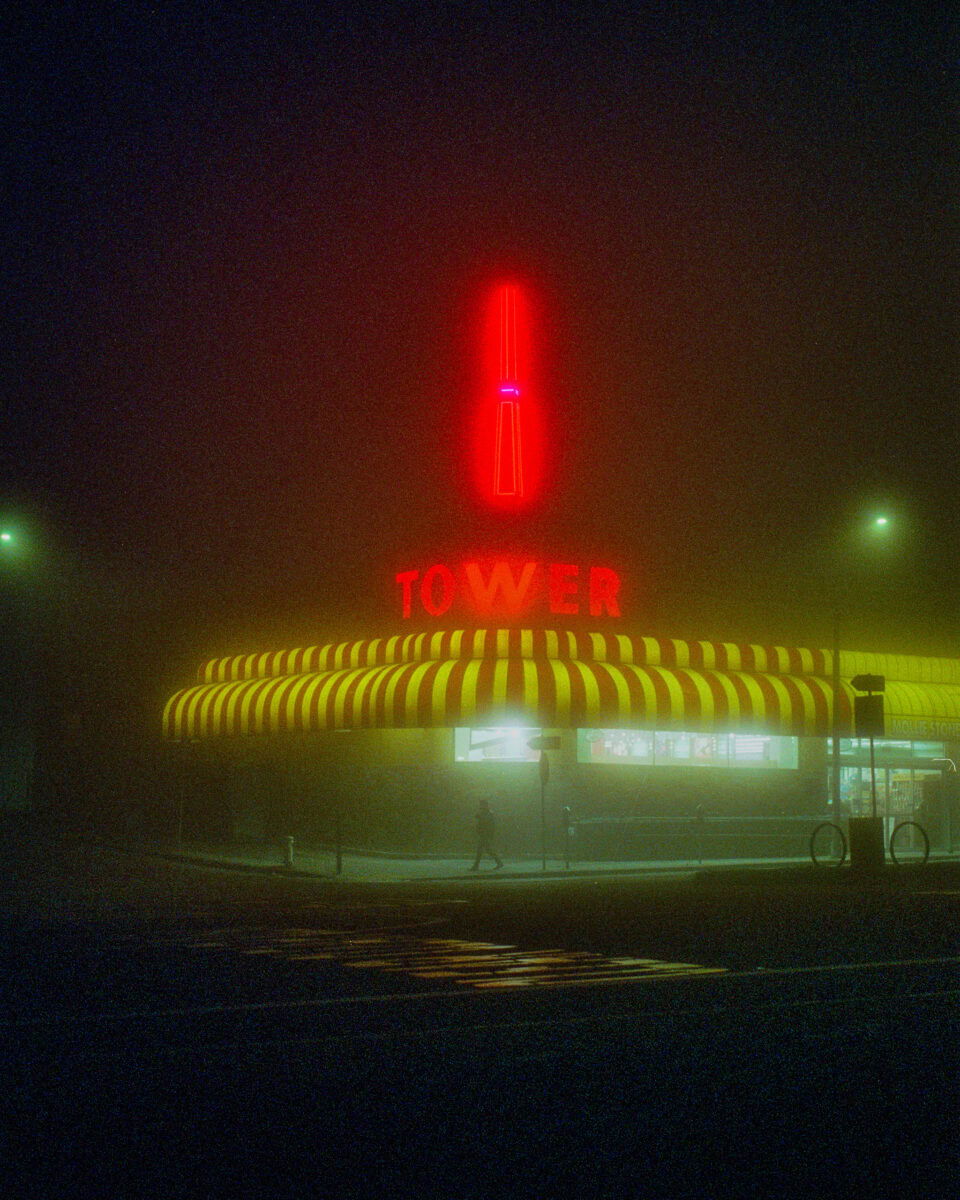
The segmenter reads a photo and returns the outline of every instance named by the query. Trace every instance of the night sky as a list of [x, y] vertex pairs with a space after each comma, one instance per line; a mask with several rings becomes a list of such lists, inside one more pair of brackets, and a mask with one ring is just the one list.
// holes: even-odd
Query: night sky
[[[2, 263], [6, 320], [0, 501], [7, 523], [25, 522], [39, 554], [69, 564], [79, 611], [109, 613], [128, 660], [193, 666], [202, 656], [401, 631], [391, 573], [473, 549], [526, 548], [547, 559], [615, 563], [629, 580], [628, 626], [637, 632], [824, 645], [830, 640], [830, 580], [839, 561], [846, 624], [857, 646], [959, 653], [960, 457], [957, 433], [958, 35], [941, 6], [825, 5], [353, 6], [265, 4], [26, 7], [4, 36]], [[524, 523], [478, 513], [468, 483], [465, 431], [473, 365], [470, 330], [482, 290], [505, 273], [526, 280], [537, 297], [552, 479], [540, 510]], [[888, 545], [864, 546], [855, 531], [881, 507], [895, 524]]]

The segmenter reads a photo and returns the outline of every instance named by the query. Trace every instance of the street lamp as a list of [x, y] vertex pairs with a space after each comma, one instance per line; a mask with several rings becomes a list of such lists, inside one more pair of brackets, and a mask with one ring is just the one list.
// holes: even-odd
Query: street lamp
[[[841, 687], [840, 664], [840, 632], [841, 612], [840, 575], [841, 557], [838, 552], [835, 564], [832, 643], [832, 722], [831, 789], [834, 821], [839, 824], [841, 815], [840, 776], [840, 703]], [[866, 532], [873, 538], [885, 538], [893, 531], [893, 523], [885, 512], [873, 514], [866, 526]]]
[[41, 608], [24, 556], [29, 544], [21, 541], [15, 525], [0, 524], [0, 638], [4, 647], [3, 672], [0, 681], [0, 726], [3, 732], [0, 760], [0, 805], [5, 808], [34, 808], [37, 798], [37, 763], [42, 715], [41, 672], [38, 668], [38, 649], [42, 630]]
[[14, 563], [20, 559], [26, 547], [25, 547], [17, 530], [9, 526], [0, 527], [0, 556]]
[[79, 676], [67, 651], [71, 647], [69, 602], [72, 573], [70, 556], [40, 520], [26, 513], [8, 511], [0, 512], [0, 616], [3, 620], [8, 679], [4, 702], [10, 704], [10, 687], [17, 689], [11, 721], [14, 735], [27, 741], [31, 748], [31, 770], [23, 791], [27, 805], [46, 804], [67, 794], [69, 771], [78, 767], [67, 758], [77, 753], [80, 742], [74, 730], [67, 731], [68, 689]]

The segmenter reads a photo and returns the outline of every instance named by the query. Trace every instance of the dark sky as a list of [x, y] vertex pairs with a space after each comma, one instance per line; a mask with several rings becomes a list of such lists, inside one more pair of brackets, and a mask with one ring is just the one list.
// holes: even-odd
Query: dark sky
[[[960, 524], [957, 409], [958, 37], [944, 6], [687, 4], [564, 6], [283, 4], [32, 6], [5, 31], [3, 284], [6, 316], [0, 507], [30, 519], [39, 544], [74, 563], [79, 588], [126, 608], [135, 637], [192, 657], [399, 630], [388, 582], [396, 565], [424, 565], [461, 547], [529, 546], [547, 558], [616, 561], [631, 581], [629, 624], [639, 632], [823, 644], [829, 636], [827, 585], [839, 546], [848, 624], [864, 645], [958, 652]], [[465, 479], [470, 314], [484, 286], [505, 270], [529, 280], [541, 302], [553, 482], [540, 513], [525, 525], [477, 518]], [[897, 519], [890, 547], [862, 547], [852, 531], [878, 505]]]

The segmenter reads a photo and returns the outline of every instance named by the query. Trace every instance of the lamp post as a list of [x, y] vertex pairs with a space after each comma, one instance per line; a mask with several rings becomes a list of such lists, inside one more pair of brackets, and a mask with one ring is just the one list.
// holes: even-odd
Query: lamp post
[[831, 776], [831, 792], [834, 824], [840, 825], [841, 817], [840, 772], [840, 653], [839, 649], [840, 633], [840, 608], [838, 599], [835, 595], [834, 602], [832, 651], [832, 683]]
[[69, 690], [78, 675], [73, 660], [76, 643], [70, 635], [71, 623], [77, 619], [71, 609], [80, 588], [72, 556], [44, 524], [29, 516], [20, 515], [9, 521], [0, 516], [0, 570], [3, 576], [3, 591], [11, 603], [3, 618], [13, 623], [10, 641], [14, 648], [13, 687], [17, 690], [3, 699], [14, 704], [10, 728], [29, 743], [31, 762], [24, 778], [24, 800], [30, 807], [65, 802], [69, 770], [77, 771], [77, 762], [71, 758], [69, 768], [67, 754], [77, 755], [76, 743], [67, 737]]
[[871, 816], [867, 818], [860, 816], [849, 820], [851, 869], [874, 871], [882, 869], [885, 860], [884, 837], [884, 823], [877, 812], [876, 777], [874, 745], [876, 736], [884, 737], [884, 719], [883, 696], [886, 678], [882, 675], [860, 674], [851, 678], [851, 686], [859, 693], [855, 700], [855, 733], [858, 738], [868, 736], [870, 749], [871, 803]]
[[[840, 756], [840, 708], [841, 686], [840, 657], [841, 621], [840, 568], [844, 559], [837, 553], [834, 572], [831, 671], [832, 715], [831, 728], [831, 783], [830, 790], [834, 823], [840, 824], [841, 817]], [[891, 521], [886, 514], [881, 513], [872, 516], [866, 526], [868, 536], [886, 538], [892, 528]], [[871, 769], [873, 805], [875, 811], [876, 799], [874, 775]]]
[[0, 791], [4, 808], [30, 809], [36, 806], [38, 794], [38, 767], [42, 713], [42, 690], [40, 682], [44, 675], [41, 651], [43, 626], [42, 615], [42, 598], [31, 572], [31, 539], [12, 523], [2, 523], [0, 529], [0, 637], [4, 647], [2, 682], [0, 689], [0, 727], [4, 735], [0, 747]]

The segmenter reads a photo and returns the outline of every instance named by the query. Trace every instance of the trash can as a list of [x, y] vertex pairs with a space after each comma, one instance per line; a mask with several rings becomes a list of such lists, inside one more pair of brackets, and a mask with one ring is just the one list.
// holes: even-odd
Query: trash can
[[848, 835], [851, 869], [863, 872], [876, 872], [882, 869], [885, 861], [884, 844], [884, 823], [882, 817], [850, 817], [848, 825]]

